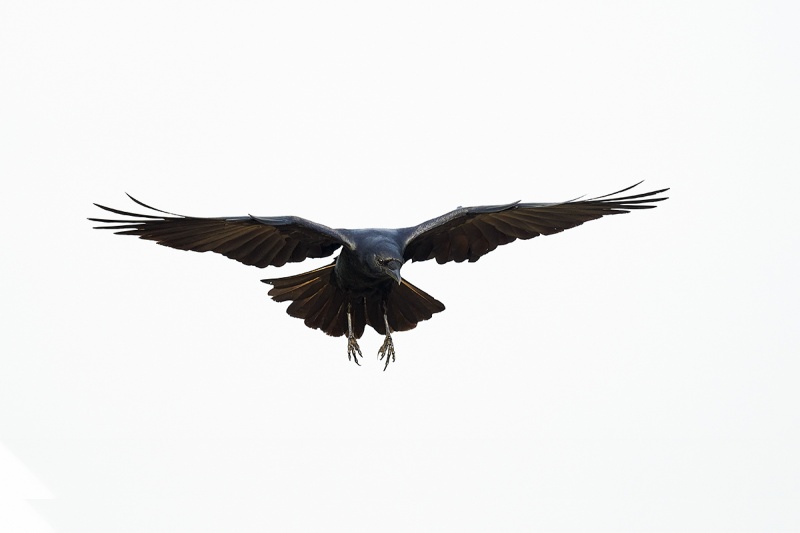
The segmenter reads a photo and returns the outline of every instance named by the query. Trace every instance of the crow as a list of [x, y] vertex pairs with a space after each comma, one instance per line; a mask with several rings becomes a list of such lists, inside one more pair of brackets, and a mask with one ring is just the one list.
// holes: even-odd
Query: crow
[[339, 249], [340, 253], [331, 264], [294, 276], [261, 280], [272, 286], [268, 294], [277, 302], [291, 301], [286, 313], [303, 320], [307, 326], [335, 337], [347, 335], [347, 357], [359, 365], [358, 357], [363, 357], [358, 341], [368, 324], [385, 338], [378, 352], [379, 361], [385, 359], [384, 371], [396, 357], [391, 333], [413, 329], [420, 322], [445, 309], [442, 303], [401, 277], [401, 268], [407, 262], [435, 259], [438, 263], [474, 261], [502, 245], [543, 235], [551, 235], [604, 216], [651, 208], [667, 197], [656, 197], [669, 188], [620, 197], [640, 182], [617, 192], [589, 199], [577, 199], [554, 203], [513, 203], [489, 206], [461, 207], [415, 226], [396, 229], [336, 229], [296, 216], [243, 216], [207, 218], [184, 216], [154, 208], [128, 195], [133, 202], [157, 214], [139, 214], [94, 204], [105, 211], [132, 218], [122, 219], [88, 218], [103, 225], [94, 228], [117, 230], [116, 234], [133, 235], [169, 247], [200, 252], [212, 251], [243, 263], [261, 268], [329, 256]]

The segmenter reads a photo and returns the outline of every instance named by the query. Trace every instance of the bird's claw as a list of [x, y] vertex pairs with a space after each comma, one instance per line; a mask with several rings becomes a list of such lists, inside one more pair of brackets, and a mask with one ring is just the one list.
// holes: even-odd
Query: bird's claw
[[395, 361], [395, 351], [391, 335], [387, 334], [383, 343], [381, 347], [378, 352], [378, 359], [382, 360], [386, 358], [385, 362], [384, 371], [388, 368], [389, 363]]
[[348, 348], [347, 346], [348, 354], [348, 360], [353, 360], [359, 367], [360, 365], [357, 357], [363, 357], [361, 350], [355, 337], [351, 336], [348, 339]]

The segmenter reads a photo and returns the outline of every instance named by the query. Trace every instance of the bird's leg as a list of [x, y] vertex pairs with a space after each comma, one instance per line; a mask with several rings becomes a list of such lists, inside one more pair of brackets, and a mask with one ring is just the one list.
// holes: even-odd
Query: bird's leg
[[348, 303], [347, 317], [348, 323], [348, 360], [352, 358], [355, 363], [359, 366], [358, 358], [359, 356], [363, 358], [361, 351], [353, 332], [352, 319], [351, 304]]
[[381, 360], [385, 357], [386, 359], [384, 368], [384, 372], [388, 367], [390, 361], [395, 362], [395, 351], [393, 343], [386, 313], [384, 311], [384, 319], [386, 335], [383, 343], [378, 353], [378, 359]]

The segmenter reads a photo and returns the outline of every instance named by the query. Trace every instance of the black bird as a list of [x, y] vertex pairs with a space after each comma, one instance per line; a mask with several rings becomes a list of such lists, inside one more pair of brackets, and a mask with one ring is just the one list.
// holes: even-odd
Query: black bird
[[303, 319], [306, 325], [332, 336], [348, 336], [348, 360], [363, 357], [357, 341], [368, 325], [386, 337], [378, 353], [386, 368], [396, 358], [391, 332], [411, 330], [420, 322], [445, 309], [443, 304], [401, 277], [401, 268], [405, 262], [435, 259], [438, 263], [474, 261], [498, 247], [516, 240], [557, 233], [603, 216], [656, 207], [653, 203], [667, 199], [655, 196], [669, 189], [619, 197], [639, 183], [614, 193], [585, 200], [576, 199], [558, 203], [514, 203], [494, 206], [462, 207], [416, 226], [397, 229], [335, 229], [295, 216], [265, 217], [251, 216], [203, 218], [183, 216], [153, 208], [128, 195], [134, 202], [160, 215], [132, 213], [95, 204], [99, 208], [133, 219], [88, 219], [105, 224], [95, 228], [119, 230], [117, 234], [132, 235], [174, 248], [201, 252], [212, 251], [244, 263], [262, 268], [331, 255], [341, 247], [341, 252], [332, 264], [298, 275], [261, 281], [272, 285], [269, 295], [276, 301], [293, 301], [286, 310], [289, 315]]

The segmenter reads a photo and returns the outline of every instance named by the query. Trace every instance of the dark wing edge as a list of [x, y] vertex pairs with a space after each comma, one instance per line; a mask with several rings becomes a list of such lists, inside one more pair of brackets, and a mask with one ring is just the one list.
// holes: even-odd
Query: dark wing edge
[[328, 257], [341, 246], [354, 247], [352, 240], [341, 231], [295, 216], [267, 217], [248, 216], [207, 218], [185, 216], [165, 211], [149, 206], [128, 194], [129, 198], [137, 204], [158, 214], [144, 214], [125, 211], [98, 204], [93, 204], [106, 211], [129, 218], [114, 219], [92, 218], [87, 219], [102, 224], [93, 228], [116, 230], [115, 234], [136, 236], [172, 248], [202, 252], [215, 252], [245, 264], [260, 267], [281, 266], [289, 262], [299, 262], [309, 258]]
[[502, 205], [460, 208], [411, 228], [400, 230], [404, 235], [404, 259], [415, 261], [434, 259], [441, 264], [451, 261], [460, 262], [467, 260], [473, 262], [498, 247], [518, 239], [526, 240], [541, 235], [551, 235], [607, 215], [627, 213], [633, 210], [655, 208], [653, 204], [667, 199], [658, 195], [669, 190], [668, 188], [626, 196], [618, 196], [640, 185], [642, 181], [615, 192], [588, 199], [578, 198], [564, 202], [550, 203], [522, 203], [518, 202]]

